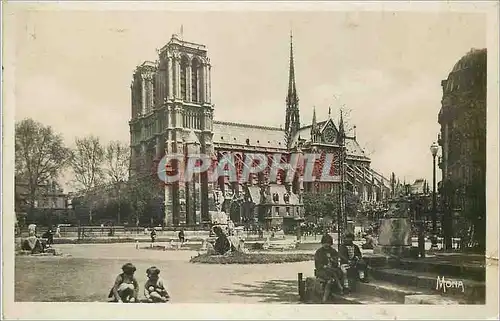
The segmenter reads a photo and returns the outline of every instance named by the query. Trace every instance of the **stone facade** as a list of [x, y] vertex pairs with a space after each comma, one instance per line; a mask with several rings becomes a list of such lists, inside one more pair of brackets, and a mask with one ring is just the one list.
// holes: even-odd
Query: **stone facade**
[[[486, 200], [485, 196], [486, 184], [486, 106], [487, 54], [486, 49], [477, 50], [473, 49], [459, 60], [455, 65], [445, 81], [441, 83], [443, 91], [442, 106], [438, 116], [438, 121], [441, 126], [438, 142], [442, 150], [442, 155], [439, 159], [439, 166], [442, 171], [442, 181], [439, 188], [445, 220], [443, 226], [450, 231], [454, 231], [463, 234], [462, 236], [473, 235], [476, 239], [473, 243], [484, 246], [485, 242]], [[460, 232], [458, 228], [452, 226], [454, 217], [457, 224], [461, 218], [471, 222], [474, 230]]]
[[[211, 67], [205, 46], [185, 41], [174, 34], [171, 39], [159, 52], [158, 62], [144, 62], [135, 70], [131, 87], [132, 95], [132, 115], [130, 123], [131, 157], [130, 165], [131, 175], [146, 175], [154, 173], [159, 159], [166, 153], [199, 152], [209, 154], [215, 162], [228, 153], [236, 153], [236, 168], [241, 171], [245, 153], [264, 153], [270, 158], [277, 153], [287, 159], [291, 152], [299, 151], [319, 153], [323, 156], [317, 163], [323, 163], [325, 153], [340, 153], [341, 147], [338, 137], [343, 134], [343, 121], [337, 126], [330, 115], [326, 121], [317, 122], [314, 115], [312, 125], [301, 126], [299, 115], [299, 101], [295, 83], [295, 78], [292, 41], [290, 47], [289, 87], [286, 99], [285, 128], [281, 128], [217, 121], [213, 119], [214, 106], [211, 100]], [[303, 191], [325, 192], [339, 186], [340, 180], [327, 183], [316, 182], [303, 184], [298, 176], [287, 186], [279, 177], [274, 181], [269, 181], [269, 171], [254, 176], [247, 184], [230, 183], [227, 177], [221, 177], [217, 183], [209, 183], [206, 175], [199, 175], [193, 184], [173, 184], [165, 187], [165, 224], [176, 225], [184, 222], [189, 225], [205, 222], [209, 219], [209, 211], [216, 210], [213, 191], [222, 192], [222, 206], [236, 223], [255, 219], [271, 222], [281, 222], [291, 219], [300, 219], [303, 214], [301, 195]], [[355, 136], [345, 138], [347, 168], [345, 178], [347, 187], [359, 193], [363, 199], [383, 199], [390, 195], [390, 182], [370, 168], [370, 160], [358, 144]]]

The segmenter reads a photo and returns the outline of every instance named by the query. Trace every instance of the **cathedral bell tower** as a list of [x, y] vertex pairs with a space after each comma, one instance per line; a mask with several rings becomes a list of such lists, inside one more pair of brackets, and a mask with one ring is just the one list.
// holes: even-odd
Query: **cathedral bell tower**
[[289, 74], [289, 78], [288, 91], [286, 99], [285, 133], [287, 147], [291, 149], [294, 137], [300, 129], [299, 106], [299, 101], [296, 89], [294, 66], [293, 51], [293, 36], [290, 32], [290, 51]]

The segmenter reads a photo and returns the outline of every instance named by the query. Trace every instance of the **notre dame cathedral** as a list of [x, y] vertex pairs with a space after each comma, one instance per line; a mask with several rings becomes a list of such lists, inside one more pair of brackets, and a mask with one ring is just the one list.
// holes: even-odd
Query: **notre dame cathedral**
[[[131, 86], [131, 99], [130, 142], [131, 146], [130, 175], [140, 175], [150, 173], [156, 162], [167, 153], [199, 153], [211, 155], [216, 161], [229, 151], [241, 161], [246, 153], [280, 154], [287, 155], [299, 149], [305, 153], [339, 153], [341, 149], [340, 137], [345, 148], [345, 187], [359, 195], [362, 201], [375, 201], [387, 198], [390, 192], [390, 181], [370, 168], [370, 160], [359, 145], [355, 135], [351, 136], [345, 134], [343, 120], [336, 124], [330, 112], [327, 120], [317, 120], [315, 111], [310, 125], [303, 125], [300, 120], [299, 99], [295, 83], [293, 44], [290, 36], [289, 81], [285, 104], [285, 128], [279, 128], [213, 120], [214, 105], [211, 99], [211, 65], [207, 50], [204, 45], [186, 41], [177, 35], [173, 35], [169, 42], [158, 51], [158, 60], [154, 62], [146, 61], [135, 69]], [[190, 183], [175, 183], [165, 186], [165, 226], [191, 226], [208, 222], [212, 213], [221, 207], [236, 224], [259, 222], [272, 226], [278, 225], [289, 226], [302, 219], [303, 211], [301, 196], [303, 192], [328, 192], [337, 187], [340, 182], [302, 182], [299, 178], [289, 185], [278, 178], [271, 182], [267, 174], [258, 175], [246, 184], [233, 183], [223, 176], [216, 183], [209, 182], [207, 174], [201, 173]]]

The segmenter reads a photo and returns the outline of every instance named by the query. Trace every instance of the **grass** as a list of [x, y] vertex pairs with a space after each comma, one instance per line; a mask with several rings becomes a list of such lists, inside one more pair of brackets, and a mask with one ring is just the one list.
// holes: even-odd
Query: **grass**
[[[107, 297], [116, 277], [121, 271], [121, 266], [129, 261], [110, 259], [103, 260], [57, 257], [59, 256], [45, 257], [22, 256], [15, 259], [15, 301], [19, 302], [107, 302]], [[133, 262], [137, 269], [136, 276], [140, 285], [139, 298], [143, 297], [143, 286], [146, 279], [145, 274], [146, 269], [151, 266], [151, 262], [134, 260]]]
[[214, 264], [263, 264], [286, 263], [309, 261], [314, 259], [314, 255], [312, 254], [285, 253], [281, 254], [255, 253], [235, 253], [226, 256], [222, 255], [215, 255], [201, 254], [192, 258], [190, 261], [191, 263]]
[[106, 301], [107, 295], [113, 283], [113, 272], [119, 273], [122, 262], [107, 260], [105, 265], [98, 261], [82, 259], [66, 259], [55, 256], [51, 257], [35, 257], [26, 256], [22, 257], [16, 257], [15, 266], [15, 301], [34, 302], [81, 302]]

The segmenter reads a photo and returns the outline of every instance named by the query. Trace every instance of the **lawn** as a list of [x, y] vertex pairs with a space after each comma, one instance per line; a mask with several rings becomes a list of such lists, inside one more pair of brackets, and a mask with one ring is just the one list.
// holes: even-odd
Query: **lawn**
[[[87, 259], [56, 257], [17, 257], [15, 268], [15, 301], [37, 302], [102, 302], [106, 301], [107, 296], [117, 274], [121, 272], [121, 266], [127, 261], [117, 260], [107, 260], [103, 261]], [[137, 268], [136, 276], [142, 288], [146, 278], [144, 271], [152, 264], [145, 262], [134, 262]]]

